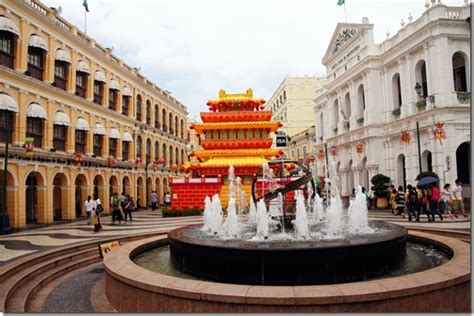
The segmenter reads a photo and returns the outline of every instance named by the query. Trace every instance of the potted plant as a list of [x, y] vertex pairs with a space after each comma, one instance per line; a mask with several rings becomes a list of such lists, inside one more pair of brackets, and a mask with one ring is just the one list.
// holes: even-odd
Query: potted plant
[[401, 113], [401, 108], [399, 108], [401, 107], [397, 108], [392, 111], [392, 115], [395, 117], [399, 117]]
[[360, 125], [362, 125], [364, 122], [364, 117], [361, 117], [357, 119], [357, 123]]
[[390, 183], [390, 178], [382, 174], [378, 174], [371, 178], [372, 187], [371, 188], [374, 192], [375, 197], [376, 196], [377, 200], [376, 204], [377, 208], [384, 209], [388, 207], [388, 190], [387, 192], [389, 181]]
[[418, 101], [415, 104], [418, 109], [419, 111], [420, 109], [420, 111], [425, 109], [426, 107], [426, 99], [422, 99]]

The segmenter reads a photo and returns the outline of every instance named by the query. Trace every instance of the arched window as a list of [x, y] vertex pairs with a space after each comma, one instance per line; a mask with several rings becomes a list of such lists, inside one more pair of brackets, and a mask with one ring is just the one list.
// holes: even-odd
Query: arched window
[[426, 64], [424, 60], [420, 60], [416, 65], [415, 70], [415, 76], [416, 82], [421, 84], [422, 88], [422, 93], [421, 98], [426, 98], [428, 94], [427, 76], [426, 73]]
[[70, 57], [67, 52], [59, 48], [56, 52], [54, 68], [54, 86], [63, 90], [67, 90], [69, 65], [71, 61]]
[[169, 133], [172, 134], [173, 134], [173, 119], [171, 111], [169, 114]]
[[164, 109], [162, 109], [162, 127], [163, 131], [167, 132], [165, 131], [167, 131], [166, 120], [166, 110]]
[[136, 106], [136, 119], [139, 121], [143, 120], [142, 119], [142, 99], [141, 95], [137, 95]]
[[149, 164], [151, 161], [151, 143], [150, 139], [147, 139], [146, 144], [146, 164]]
[[20, 34], [19, 28], [14, 24], [12, 20], [5, 16], [0, 15], [0, 24], [7, 26], [6, 30], [4, 29], [0, 30], [0, 64], [12, 69], [14, 68], [15, 52], [15, 48], [18, 37]]
[[185, 121], [181, 120], [180, 125], [180, 132], [181, 138], [184, 138], [184, 122]]
[[173, 163], [173, 148], [170, 144], [169, 149], [169, 165], [171, 166]]
[[364, 86], [365, 85], [361, 84], [358, 89], [358, 94], [357, 92], [358, 100], [357, 112], [358, 118], [364, 117], [363, 116], [363, 114], [366, 107], [365, 103], [365, 99]]
[[350, 118], [351, 114], [351, 101], [349, 92], [347, 92], [345, 96], [344, 107], [344, 113], [346, 117], [344, 118], [348, 120]]
[[155, 114], [154, 119], [155, 117], [154, 126], [154, 127], [158, 129], [159, 127], [159, 110], [158, 105], [155, 105]]
[[37, 35], [31, 35], [28, 45], [28, 57], [27, 74], [32, 77], [39, 80], [43, 80], [44, 68], [45, 60], [45, 56], [47, 52], [47, 45], [44, 39]]
[[397, 109], [397, 108], [401, 107], [402, 103], [401, 84], [400, 77], [399, 73], [396, 73], [392, 78], [392, 91], [393, 109]]
[[432, 155], [431, 151], [427, 150], [425, 150], [422, 154], [422, 171], [424, 172], [429, 171], [433, 171], [432, 159]]
[[467, 78], [466, 65], [466, 61], [462, 53], [458, 52], [457, 52], [453, 55], [452, 60], [453, 74], [454, 90], [454, 91], [461, 92], [466, 92], [467, 90]]
[[158, 160], [159, 158], [159, 143], [160, 142], [156, 141], [154, 147], [154, 156], [155, 160]]
[[179, 128], [178, 130], [179, 123], [178, 116], [175, 116], [175, 135], [178, 136], [179, 134]]
[[469, 184], [470, 182], [471, 166], [470, 161], [471, 163], [471, 154], [470, 142], [463, 142], [456, 150], [456, 158], [457, 174], [457, 178], [461, 180], [465, 184]]
[[181, 149], [181, 163], [183, 164], [185, 162], [184, 149]]
[[176, 146], [175, 151], [175, 161], [177, 166], [181, 165], [180, 164], [179, 159], [179, 150]]
[[142, 158], [142, 140], [141, 136], [137, 136], [136, 143], [136, 156]]
[[166, 144], [163, 144], [162, 147], [162, 156], [164, 163], [165, 166], [167, 163], [167, 151]]
[[146, 124], [151, 125], [151, 105], [149, 100], [147, 100], [146, 103]]
[[333, 110], [333, 122], [334, 128], [336, 128], [338, 127], [339, 117], [339, 103], [337, 99], [334, 101]]

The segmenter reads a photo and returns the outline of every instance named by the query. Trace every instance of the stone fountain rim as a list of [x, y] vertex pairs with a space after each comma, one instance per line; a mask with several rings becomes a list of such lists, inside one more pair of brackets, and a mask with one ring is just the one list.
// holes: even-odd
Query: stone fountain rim
[[[128, 243], [115, 250], [105, 257], [103, 262], [107, 275], [106, 279], [112, 278], [119, 282], [125, 287], [134, 288], [183, 299], [213, 302], [257, 305], [318, 305], [375, 301], [419, 294], [451, 287], [466, 282], [470, 281], [470, 248], [468, 244], [453, 238], [417, 231], [409, 231], [408, 236], [411, 241], [433, 244], [451, 253], [452, 257], [450, 261], [437, 267], [408, 275], [389, 278], [366, 281], [329, 285], [268, 286], [260, 285], [240, 285], [179, 278], [162, 274], [148, 270], [134, 263], [131, 258], [148, 249], [167, 244], [168, 240], [166, 236], [160, 236]], [[106, 281], [106, 291], [109, 292]]]
[[306, 240], [297, 239], [290, 241], [255, 242], [239, 240], [222, 240], [195, 238], [185, 235], [187, 231], [203, 224], [194, 224], [178, 228], [173, 230], [168, 233], [168, 239], [178, 241], [182, 244], [186, 244], [195, 247], [201, 247], [216, 248], [224, 250], [249, 251], [296, 251], [313, 250], [317, 249], [321, 250], [342, 249], [386, 243], [398, 239], [406, 238], [407, 232], [405, 227], [391, 223], [380, 221], [369, 221], [390, 228], [389, 232], [385, 234], [376, 236], [359, 237], [355, 239], [346, 239], [326, 240], [321, 242], [316, 240]]

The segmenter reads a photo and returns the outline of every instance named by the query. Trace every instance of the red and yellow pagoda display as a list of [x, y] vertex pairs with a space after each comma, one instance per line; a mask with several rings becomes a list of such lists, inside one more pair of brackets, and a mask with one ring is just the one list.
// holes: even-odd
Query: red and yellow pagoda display
[[[263, 104], [266, 102], [262, 99], [254, 98], [252, 89], [248, 89], [245, 94], [228, 94], [223, 90], [219, 90], [219, 99], [207, 101], [210, 112], [200, 112], [202, 123], [195, 123], [190, 127], [196, 131], [202, 150], [193, 151], [190, 155], [198, 159], [196, 163], [185, 163], [180, 170], [192, 173], [193, 178], [185, 179], [184, 183], [179, 179], [173, 178], [170, 183], [173, 195], [172, 205], [183, 207], [182, 199], [186, 200], [185, 193], [180, 186], [186, 184], [191, 188], [191, 184], [196, 182], [195, 179], [201, 179], [201, 186], [215, 178], [221, 185], [219, 192], [206, 192], [209, 196], [215, 193], [220, 193], [223, 204], [226, 204], [226, 187], [228, 170], [230, 165], [234, 165], [234, 173], [242, 179], [243, 189], [250, 194], [250, 186], [253, 176], [264, 163], [283, 154], [281, 150], [271, 148], [272, 144], [271, 133], [274, 133], [283, 125], [279, 122], [271, 121], [272, 112], [264, 110]], [[199, 194], [199, 198], [194, 201], [189, 201], [190, 206], [201, 205], [205, 195]], [[198, 192], [200, 188], [195, 188], [194, 192]]]

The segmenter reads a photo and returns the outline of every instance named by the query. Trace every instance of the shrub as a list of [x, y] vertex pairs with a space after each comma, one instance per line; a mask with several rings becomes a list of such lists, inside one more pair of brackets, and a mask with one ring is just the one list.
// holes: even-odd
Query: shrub
[[390, 178], [382, 174], [378, 174], [373, 177], [372, 177], [371, 181], [372, 185], [373, 185], [371, 189], [373, 190], [376, 197], [379, 197], [384, 198], [388, 196], [388, 192], [387, 190], [389, 181], [390, 183]]
[[399, 108], [401, 107], [397, 108], [392, 111], [392, 115], [398, 117], [396, 116], [400, 116], [401, 112], [401, 108]]
[[357, 123], [362, 124], [364, 123], [364, 117], [361, 117], [357, 119]]
[[162, 208], [162, 216], [165, 217], [172, 217], [191, 216], [202, 215], [204, 210], [198, 207], [182, 209], [183, 208], [173, 208], [165, 207], [167, 208]]
[[415, 104], [418, 109], [420, 109], [420, 110], [425, 108], [426, 106], [426, 99], [422, 99], [422, 100], [417, 101]]

